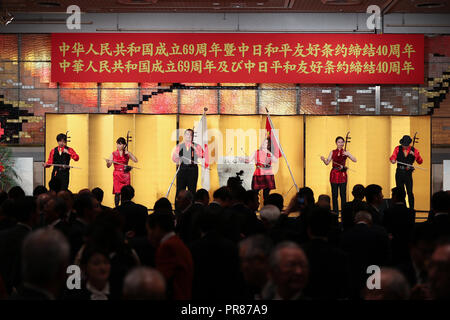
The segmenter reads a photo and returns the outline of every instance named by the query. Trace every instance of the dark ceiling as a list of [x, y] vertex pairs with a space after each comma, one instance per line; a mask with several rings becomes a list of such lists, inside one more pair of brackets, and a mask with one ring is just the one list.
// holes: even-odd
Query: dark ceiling
[[279, 12], [296, 12], [327, 12], [364, 13], [369, 5], [378, 5], [386, 13], [450, 13], [450, 0], [233, 0], [229, 1], [215, 0], [195, 0], [187, 1], [165, 0], [84, 0], [80, 1], [68, 0], [1, 0], [1, 8], [13, 13], [18, 12], [36, 13], [57, 12], [65, 12], [68, 6], [75, 4], [81, 8], [82, 12], [93, 13], [106, 13], [113, 12], [117, 13], [128, 12], [207, 12], [211, 13], [224, 12], [243, 12], [248, 13]]

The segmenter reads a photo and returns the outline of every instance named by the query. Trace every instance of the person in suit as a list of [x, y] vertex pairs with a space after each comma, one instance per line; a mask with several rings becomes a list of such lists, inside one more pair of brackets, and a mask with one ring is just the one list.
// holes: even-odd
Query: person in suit
[[341, 214], [342, 226], [344, 230], [351, 228], [354, 224], [354, 218], [356, 213], [360, 211], [367, 211], [368, 207], [364, 200], [365, 194], [365, 190], [364, 186], [360, 184], [356, 184], [352, 190], [352, 194], [354, 198], [353, 200], [344, 204]]
[[344, 231], [341, 237], [340, 247], [349, 255], [350, 263], [351, 287], [351, 297], [357, 300], [360, 296], [360, 290], [365, 285], [368, 275], [366, 271], [368, 266], [373, 265], [384, 266], [389, 263], [390, 251], [388, 234], [384, 228], [373, 223], [371, 214], [364, 211], [359, 211], [355, 217], [355, 226], [348, 230]]
[[127, 185], [121, 188], [121, 205], [117, 207], [119, 215], [124, 222], [124, 232], [129, 238], [138, 237], [146, 237], [146, 221], [148, 214], [147, 207], [136, 203], [132, 201], [135, 193], [134, 189], [131, 185]]
[[428, 267], [429, 279], [429, 284], [431, 291], [431, 297], [436, 300], [449, 300], [450, 298], [450, 243], [448, 239], [446, 241], [439, 244], [434, 251], [431, 257], [430, 263]]
[[69, 227], [69, 235], [68, 237], [70, 245], [71, 251], [71, 261], [74, 261], [76, 255], [85, 242], [88, 231], [89, 226], [94, 222], [95, 218], [101, 211], [97, 201], [92, 195], [88, 193], [83, 193], [85, 194], [80, 194], [75, 197], [74, 205], [75, 215], [74, 219], [70, 222]]
[[444, 191], [439, 191], [434, 193], [431, 200], [431, 213], [428, 221], [433, 227], [436, 231], [439, 237], [450, 237], [450, 194]]
[[59, 297], [63, 287], [66, 284], [67, 268], [69, 264], [70, 250], [69, 244], [63, 234], [56, 229], [41, 228], [27, 235], [23, 243], [22, 252], [22, 285], [18, 288], [17, 292], [11, 296], [11, 300], [53, 300]]
[[17, 222], [14, 226], [0, 232], [0, 274], [4, 280], [6, 289], [9, 295], [14, 288], [17, 288], [21, 281], [21, 276], [20, 272], [22, 264], [20, 255], [23, 241], [32, 230], [34, 226], [36, 207], [34, 198], [30, 196], [27, 196], [20, 201], [13, 201], [13, 206], [15, 217]]
[[154, 268], [144, 267], [136, 267], [128, 273], [124, 280], [123, 293], [123, 300], [166, 300], [166, 283], [162, 274]]
[[306, 256], [303, 250], [296, 244], [292, 242], [282, 242], [275, 247], [272, 251], [269, 260], [270, 265], [269, 276], [270, 281], [263, 290], [262, 297], [263, 300], [305, 300], [304, 291], [309, 278], [309, 264]]
[[371, 289], [365, 288], [363, 294], [363, 299], [366, 300], [409, 300], [410, 296], [410, 288], [408, 283], [403, 274], [397, 270], [392, 268], [381, 268], [380, 277], [380, 288], [376, 289]]
[[[204, 189], [198, 189], [194, 198], [194, 202], [187, 201], [191, 204], [182, 212], [178, 215], [177, 219], [176, 228], [176, 233], [178, 234], [185, 244], [189, 246], [192, 242], [201, 239], [201, 232], [199, 227], [198, 220], [200, 215], [205, 209], [209, 202], [209, 196], [208, 192]], [[189, 191], [183, 190], [178, 193], [177, 198], [190, 193]]]
[[270, 194], [269, 194], [268, 198], [264, 200], [264, 205], [270, 205], [268, 204], [274, 205], [282, 212], [284, 208], [284, 199], [282, 195], [278, 193], [272, 193]]
[[365, 189], [365, 194], [366, 200], [368, 207], [368, 211], [371, 215], [373, 224], [382, 225], [383, 217], [383, 212], [379, 209], [383, 202], [383, 195], [381, 186], [374, 184], [370, 184]]
[[407, 208], [405, 200], [406, 194], [403, 188], [396, 187], [392, 189], [392, 206], [384, 211], [383, 224], [390, 236], [391, 240], [393, 264], [399, 264], [408, 260], [409, 256], [409, 250], [408, 245], [415, 222], [415, 212], [413, 209]]
[[194, 265], [192, 299], [197, 300], [221, 300], [232, 297], [238, 299], [243, 297], [243, 280], [240, 273], [239, 266], [239, 261], [237, 245], [232, 241], [226, 238], [218, 232], [219, 217], [216, 210], [207, 209], [199, 215], [199, 224], [201, 232], [201, 238], [191, 244], [190, 248]]
[[262, 292], [269, 279], [268, 275], [270, 270], [269, 265], [269, 260], [270, 254], [273, 248], [273, 243], [270, 238], [262, 234], [258, 234], [249, 237], [239, 242], [239, 249], [240, 267], [245, 283], [246, 288], [245, 289], [246, 298], [252, 300], [260, 300]]
[[93, 245], [89, 245], [84, 248], [80, 263], [83, 275], [83, 279], [80, 290], [66, 290], [63, 299], [72, 300], [111, 300], [111, 295], [109, 279], [111, 271], [111, 264], [108, 252], [104, 249]]
[[156, 212], [148, 216], [146, 227], [149, 240], [156, 249], [155, 261], [156, 269], [162, 273], [168, 285], [168, 292], [167, 296], [169, 300], [187, 300], [191, 299], [192, 295], [193, 265], [192, 256], [189, 250], [178, 236], [174, 233], [174, 223], [173, 216], [164, 212]]
[[312, 299], [328, 299], [326, 300], [347, 299], [349, 296], [349, 286], [350, 272], [348, 255], [340, 249], [336, 247], [328, 240], [332, 229], [333, 219], [333, 213], [326, 209], [318, 207], [312, 210], [312, 213], [309, 218], [307, 233], [309, 237], [309, 241], [302, 246], [309, 262], [309, 268], [310, 270], [308, 283], [304, 291], [306, 296]]
[[103, 205], [102, 203], [104, 195], [104, 191], [101, 188], [97, 187], [91, 190], [91, 191], [93, 195], [97, 200], [99, 203], [102, 210], [111, 209], [108, 207]]
[[48, 168], [54, 164], [59, 166], [53, 166], [52, 175], [52, 181], [56, 179], [60, 181], [61, 185], [61, 190], [67, 190], [69, 184], [70, 160], [79, 161], [79, 156], [74, 149], [67, 146], [67, 137], [64, 133], [59, 133], [56, 138], [58, 146], [51, 150], [49, 157], [46, 163], [43, 163], [44, 168]]

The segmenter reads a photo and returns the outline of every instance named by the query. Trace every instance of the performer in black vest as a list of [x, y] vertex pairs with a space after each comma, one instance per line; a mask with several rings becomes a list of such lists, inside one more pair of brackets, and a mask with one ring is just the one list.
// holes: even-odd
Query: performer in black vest
[[395, 178], [396, 182], [396, 186], [402, 189], [403, 191], [406, 186], [406, 191], [408, 195], [409, 208], [414, 209], [414, 196], [412, 190], [413, 188], [412, 173], [414, 169], [413, 164], [415, 161], [419, 164], [422, 164], [423, 160], [420, 155], [418, 149], [417, 149], [410, 145], [412, 141], [411, 137], [405, 134], [400, 141], [400, 145], [395, 148], [391, 157], [390, 158], [391, 163], [394, 164], [397, 162], [402, 162], [397, 164], [397, 166]]
[[194, 132], [191, 128], [184, 131], [184, 138], [183, 143], [178, 144], [175, 149], [172, 155], [172, 160], [176, 163], [180, 165], [180, 168], [177, 175], [177, 190], [176, 195], [181, 190], [185, 190], [186, 188], [194, 194], [195, 194], [197, 185], [198, 175], [198, 159], [204, 157], [202, 148], [200, 145], [193, 143], [193, 138]]
[[52, 178], [50, 179], [59, 179], [61, 183], [61, 190], [68, 190], [69, 180], [70, 160], [78, 161], [79, 157], [75, 151], [71, 148], [67, 146], [67, 136], [62, 133], [57, 135], [56, 139], [58, 143], [57, 147], [51, 150], [47, 163], [44, 163], [44, 167], [48, 168], [53, 165]]

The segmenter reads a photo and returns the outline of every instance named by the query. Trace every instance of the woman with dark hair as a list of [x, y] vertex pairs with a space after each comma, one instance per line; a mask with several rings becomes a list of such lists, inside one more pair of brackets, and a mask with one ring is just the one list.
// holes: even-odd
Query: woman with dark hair
[[340, 191], [341, 203], [341, 209], [346, 201], [347, 172], [347, 168], [345, 164], [347, 157], [351, 159], [354, 163], [357, 161], [355, 157], [348, 152], [349, 151], [344, 150], [345, 141], [343, 137], [338, 136], [335, 141], [337, 148], [334, 150], [330, 151], [328, 158], [321, 156], [321, 160], [327, 165], [332, 161], [332, 169], [330, 173], [330, 179], [332, 194], [333, 210], [335, 213], [339, 213], [338, 202], [338, 190]]
[[252, 179], [251, 189], [256, 191], [263, 190], [263, 195], [264, 201], [269, 196], [270, 190], [276, 188], [275, 183], [274, 175], [272, 169], [272, 162], [276, 162], [277, 158], [271, 153], [270, 149], [271, 143], [270, 138], [266, 138], [263, 142], [260, 148], [254, 152], [248, 161], [250, 163], [255, 163], [256, 167]]
[[130, 185], [130, 174], [128, 164], [129, 159], [135, 162], [138, 162], [138, 160], [132, 153], [128, 151], [127, 147], [127, 143], [125, 138], [121, 137], [116, 140], [117, 146], [117, 150], [113, 152], [110, 156], [106, 161], [106, 164], [108, 168], [114, 163], [113, 180], [113, 193], [115, 196], [115, 206], [117, 207], [120, 202], [120, 195], [122, 187], [126, 185]]

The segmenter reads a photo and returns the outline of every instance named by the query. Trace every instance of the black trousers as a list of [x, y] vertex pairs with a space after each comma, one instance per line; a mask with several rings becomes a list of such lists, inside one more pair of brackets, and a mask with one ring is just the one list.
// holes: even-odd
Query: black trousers
[[409, 208], [414, 209], [414, 196], [412, 191], [413, 187], [412, 175], [412, 171], [410, 170], [397, 169], [396, 172], [395, 178], [396, 182], [396, 186], [403, 189], [403, 191], [406, 186], [406, 192], [408, 196]]
[[346, 202], [346, 189], [347, 183], [331, 183], [332, 197], [333, 210], [336, 214], [337, 213], [339, 212], [338, 201], [338, 189], [340, 194], [341, 200], [341, 210]]
[[187, 189], [192, 192], [194, 196], [196, 191], [197, 186], [198, 174], [198, 167], [199, 166], [196, 165], [192, 166], [182, 166], [178, 172], [177, 177], [177, 190], [176, 194], [178, 195], [179, 191]]
[[58, 170], [54, 170], [52, 173], [52, 179], [57, 179], [60, 181], [61, 185], [61, 190], [68, 190], [69, 180], [69, 169], [60, 169]]

